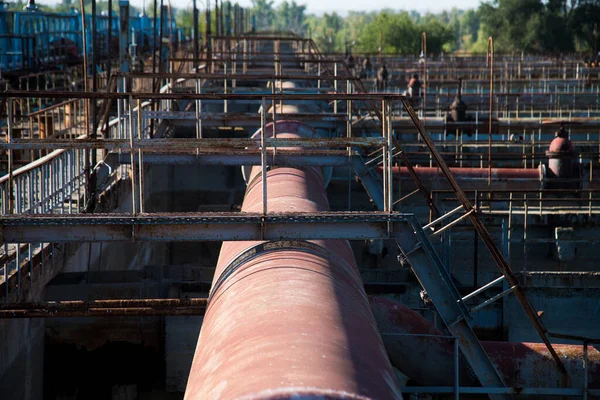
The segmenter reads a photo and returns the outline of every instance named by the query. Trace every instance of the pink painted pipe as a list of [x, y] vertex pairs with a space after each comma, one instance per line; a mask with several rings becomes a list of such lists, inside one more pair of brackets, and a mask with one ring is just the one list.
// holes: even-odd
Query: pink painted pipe
[[[262, 242], [224, 242], [222, 247], [185, 394], [185, 400], [231, 399], [402, 399], [377, 327], [348, 241], [328, 240], [307, 242], [291, 241], [277, 243], [281, 248], [261, 249], [239, 262], [231, 264], [241, 253], [257, 247]], [[273, 213], [327, 211], [329, 207], [320, 168], [275, 168], [267, 172], [268, 212]], [[247, 174], [248, 185], [241, 212], [262, 212], [262, 179], [260, 167], [253, 167]], [[310, 127], [295, 121], [280, 121], [276, 127], [277, 137], [299, 137], [299, 132], [315, 134]], [[267, 135], [272, 135], [272, 124], [269, 124]]]

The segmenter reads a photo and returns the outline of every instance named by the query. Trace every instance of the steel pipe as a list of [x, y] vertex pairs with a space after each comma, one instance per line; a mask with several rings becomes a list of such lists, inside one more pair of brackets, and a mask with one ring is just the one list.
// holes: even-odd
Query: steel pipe
[[[310, 241], [291, 240], [278, 242], [225, 242], [221, 251], [184, 399], [234, 398], [275, 399], [306, 398], [351, 399], [402, 399], [394, 379], [393, 372], [377, 330], [349, 243], [341, 240], [320, 240]], [[318, 168], [277, 168], [266, 172], [269, 213], [320, 212], [329, 210], [322, 173]], [[254, 166], [247, 175], [248, 186], [241, 212], [257, 213], [262, 211], [262, 179], [261, 166]], [[311, 128], [298, 122], [287, 121], [277, 123], [277, 135], [293, 136], [297, 132]]]

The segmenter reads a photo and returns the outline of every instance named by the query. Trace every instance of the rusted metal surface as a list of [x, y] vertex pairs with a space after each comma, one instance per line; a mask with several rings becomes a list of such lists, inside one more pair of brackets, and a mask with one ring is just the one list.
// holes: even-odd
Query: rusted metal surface
[[[567, 133], [561, 128], [556, 137], [552, 141], [546, 154], [548, 157], [548, 169], [552, 178], [565, 179], [571, 178], [578, 172], [575, 168], [576, 156], [572, 143], [569, 138]], [[568, 187], [573, 185], [565, 185], [564, 183], [556, 182], [553, 187]]]
[[160, 307], [192, 307], [207, 306], [207, 298], [195, 298], [177, 299], [173, 298], [171, 299], [118, 299], [96, 300], [55, 301], [31, 303], [16, 303], [0, 305], [0, 311], [13, 310], [44, 310], [48, 311], [65, 310], [82, 310], [94, 308], [104, 308], [108, 309], [113, 308]]
[[39, 310], [0, 310], [0, 319], [33, 318], [71, 318], [94, 317], [130, 317], [153, 316], [185, 316], [204, 315], [204, 308], [197, 307], [191, 308], [187, 307], [179, 308], [157, 308], [125, 307], [123, 308], [92, 308], [85, 310], [57, 310], [53, 311]]
[[[106, 98], [119, 99], [140, 99], [145, 100], [149, 99], [174, 100], [196, 99], [205, 100], [254, 100], [259, 101], [263, 98], [270, 100], [322, 100], [326, 101], [343, 100], [384, 100], [386, 99], [400, 101], [405, 96], [389, 93], [352, 93], [295, 94], [263, 93], [265, 94], [205, 93], [163, 93], [141, 92], [113, 92], [109, 93], [103, 92], [79, 92], [57, 91], [23, 91], [14, 90], [4, 92], [4, 96], [10, 98], [28, 98], [32, 97], [60, 99], [102, 99]], [[173, 80], [178, 76], [172, 76]], [[313, 80], [318, 79], [313, 77]]]
[[74, 301], [47, 302], [41, 303], [16, 303], [0, 306], [0, 318], [51, 318], [74, 317], [88, 317], [135, 316], [161, 316], [192, 315], [203, 315], [207, 304], [207, 298], [196, 298], [192, 299], [128, 299], [106, 300]]
[[[503, 180], [535, 180], [539, 181], [542, 177], [539, 169], [511, 168], [492, 168], [492, 179]], [[457, 179], [467, 180], [474, 179], [487, 179], [488, 171], [482, 168], [460, 168], [450, 168], [450, 170]], [[419, 167], [414, 169], [422, 179], [443, 178], [443, 174], [441, 169], [433, 167]], [[393, 167], [393, 173], [401, 177], [408, 176], [408, 171], [404, 167]]]
[[[544, 179], [543, 169], [539, 168], [532, 169], [516, 168], [492, 168], [492, 175], [491, 184], [493, 190], [522, 190], [537, 191], [542, 190]], [[488, 179], [488, 170], [485, 168], [458, 168], [449, 168], [464, 191], [480, 190], [489, 190]], [[431, 167], [419, 167], [414, 169], [425, 187], [433, 193], [451, 187], [442, 172], [439, 168]], [[412, 187], [411, 183], [412, 179], [407, 169], [403, 167], [393, 167], [393, 173], [394, 179], [400, 181], [402, 186], [403, 190], [408, 190]], [[378, 172], [382, 173], [381, 168]]]
[[504, 256], [500, 251], [476, 212], [471, 212], [474, 210], [470, 201], [458, 184], [452, 173], [444, 160], [438, 151], [430, 136], [406, 99], [401, 99], [405, 109], [415, 124], [416, 127], [447, 180], [450, 184], [469, 219], [481, 238], [501, 273], [505, 276], [517, 299], [552, 356], [560, 371], [566, 376], [567, 372], [563, 365], [561, 360], [553, 348], [547, 336], [547, 331], [544, 325], [526, 296], [511, 268]]
[[[217, 152], [213, 151], [207, 152], [193, 150], [186, 152], [144, 152], [144, 156], [143, 160], [144, 164], [167, 164], [171, 165], [182, 164], [225, 165], [255, 165], [260, 162], [260, 152], [252, 151], [246, 151], [226, 150]], [[267, 160], [269, 165], [286, 166], [348, 166], [350, 161], [347, 155], [347, 151], [341, 150], [330, 150], [306, 151], [291, 153], [285, 150], [278, 149], [276, 153], [270, 149], [267, 153]], [[125, 150], [118, 155], [119, 164], [130, 164], [130, 152]]]
[[346, 80], [354, 81], [359, 79], [359, 78], [348, 76], [309, 75], [277, 74], [232, 74], [211, 74], [207, 73], [189, 74], [183, 74], [161, 73], [154, 74], [150, 73], [128, 73], [124, 74], [119, 74], [125, 77], [150, 79], [151, 78], [203, 79], [213, 80], [234, 79], [237, 81], [280, 80], [307, 81], [313, 81], [317, 80], [328, 81], [337, 81]]
[[[185, 395], [185, 399], [232, 398], [271, 399], [296, 397], [393, 399], [402, 397], [394, 382], [393, 373], [373, 319], [350, 246], [346, 241], [324, 241], [304, 242], [294, 240], [274, 243], [261, 242], [225, 242], [222, 248]], [[329, 210], [320, 169], [308, 167], [303, 169], [277, 168], [267, 172], [268, 208], [271, 212], [316, 212]], [[262, 208], [262, 176], [260, 167], [253, 167], [248, 177], [249, 184], [242, 208], [242, 212], [260, 212]], [[285, 131], [277, 126], [277, 134], [293, 133], [289, 122]]]
[[[230, 149], [234, 148], [241, 149], [249, 148], [258, 149], [260, 145], [260, 140], [254, 139], [226, 138], [180, 139], [163, 138], [165, 139], [141, 139], [133, 140], [136, 149], [149, 150], [153, 149], [162, 151], [184, 149]], [[60, 139], [12, 139], [10, 143], [0, 143], [0, 149], [74, 149], [89, 148], [114, 150], [119, 149], [130, 149], [132, 140], [127, 139], [89, 139], [83, 138], [78, 140]], [[360, 147], [380, 146], [384, 144], [384, 139], [380, 137], [366, 138], [290, 138], [279, 137], [269, 139], [267, 143], [268, 147], [345, 147], [349, 146]]]
[[270, 213], [266, 217], [259, 213], [228, 213], [144, 214], [133, 216], [128, 214], [68, 215], [3, 216], [2, 236], [6, 243], [13, 243], [109, 241], [185, 241], [207, 240], [211, 241], [236, 240], [321, 239], [382, 239], [390, 237], [389, 222], [405, 222], [405, 215], [366, 212]]
[[[371, 297], [371, 306], [392, 363], [408, 376], [423, 385], [453, 385], [453, 349], [452, 342], [445, 337], [442, 332], [414, 311], [399, 303], [383, 298]], [[487, 342], [483, 341], [482, 345], [490, 358], [503, 377], [508, 386], [516, 388], [528, 387], [555, 388], [562, 387], [562, 373], [554, 361], [552, 356], [543, 343], [525, 343]], [[583, 388], [583, 346], [577, 345], [554, 344], [553, 347], [561, 359], [569, 375], [571, 387]], [[600, 354], [599, 347], [588, 346], [588, 382], [590, 388], [600, 388]], [[469, 372], [467, 366], [461, 363], [460, 378], [461, 385], [477, 385]]]

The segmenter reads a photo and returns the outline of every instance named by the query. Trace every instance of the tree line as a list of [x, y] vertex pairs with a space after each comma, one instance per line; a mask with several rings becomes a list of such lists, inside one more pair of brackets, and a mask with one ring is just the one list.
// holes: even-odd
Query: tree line
[[[421, 38], [422, 31], [427, 33], [427, 53], [457, 52], [484, 53], [487, 49], [487, 40], [490, 35], [494, 38], [495, 50], [502, 53], [517, 52], [556, 54], [571, 52], [598, 53], [600, 10], [600, 0], [491, 0], [482, 2], [478, 8], [466, 10], [455, 9], [434, 14], [402, 11], [387, 9], [371, 12], [350, 11], [344, 17], [335, 12], [318, 15], [308, 13], [306, 6], [298, 3], [294, 0], [285, 0], [276, 4], [273, 0], [252, 0], [252, 6], [246, 10], [249, 20], [253, 19], [257, 30], [272, 30], [291, 31], [301, 36], [313, 38], [321, 50], [328, 53], [336, 52], [375, 53], [381, 48], [383, 52], [401, 55], [417, 55], [422, 51]], [[178, 24], [185, 29], [187, 35], [191, 37], [193, 22], [191, 6], [173, 11]], [[53, 10], [64, 11], [69, 7], [77, 6], [78, 2], [71, 0], [62, 0]], [[200, 7], [199, 32], [204, 33], [204, 10]], [[106, 1], [98, 1], [100, 11], [105, 9]], [[146, 12], [151, 15], [151, 1], [147, 1]], [[225, 1], [224, 6], [228, 7], [229, 1]], [[216, 13], [211, 12], [213, 20]]]

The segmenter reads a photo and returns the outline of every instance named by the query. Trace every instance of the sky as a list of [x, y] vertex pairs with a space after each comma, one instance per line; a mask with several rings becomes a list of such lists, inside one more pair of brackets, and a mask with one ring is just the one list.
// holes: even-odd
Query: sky
[[[319, 14], [326, 12], [330, 13], [334, 11], [344, 16], [347, 11], [372, 11], [386, 8], [404, 10], [415, 10], [421, 12], [437, 12], [454, 8], [468, 9], [477, 7], [482, 0], [376, 0], [372, 0], [368, 1], [362, 0], [295, 0], [299, 4], [303, 4], [307, 6], [307, 12]], [[171, 0], [173, 6], [179, 8], [185, 8], [192, 4], [192, 0]], [[36, 0], [36, 3], [45, 4], [56, 4], [60, 0]], [[242, 6], [251, 6], [251, 0], [236, 0]], [[131, 4], [141, 8], [143, 0], [130, 0]], [[199, 8], [205, 0], [198, 0]], [[275, 0], [276, 7], [283, 0]], [[148, 6], [152, 0], [145, 0]], [[214, 4], [214, 0], [210, 2]], [[166, 5], [167, 0], [164, 0]]]

